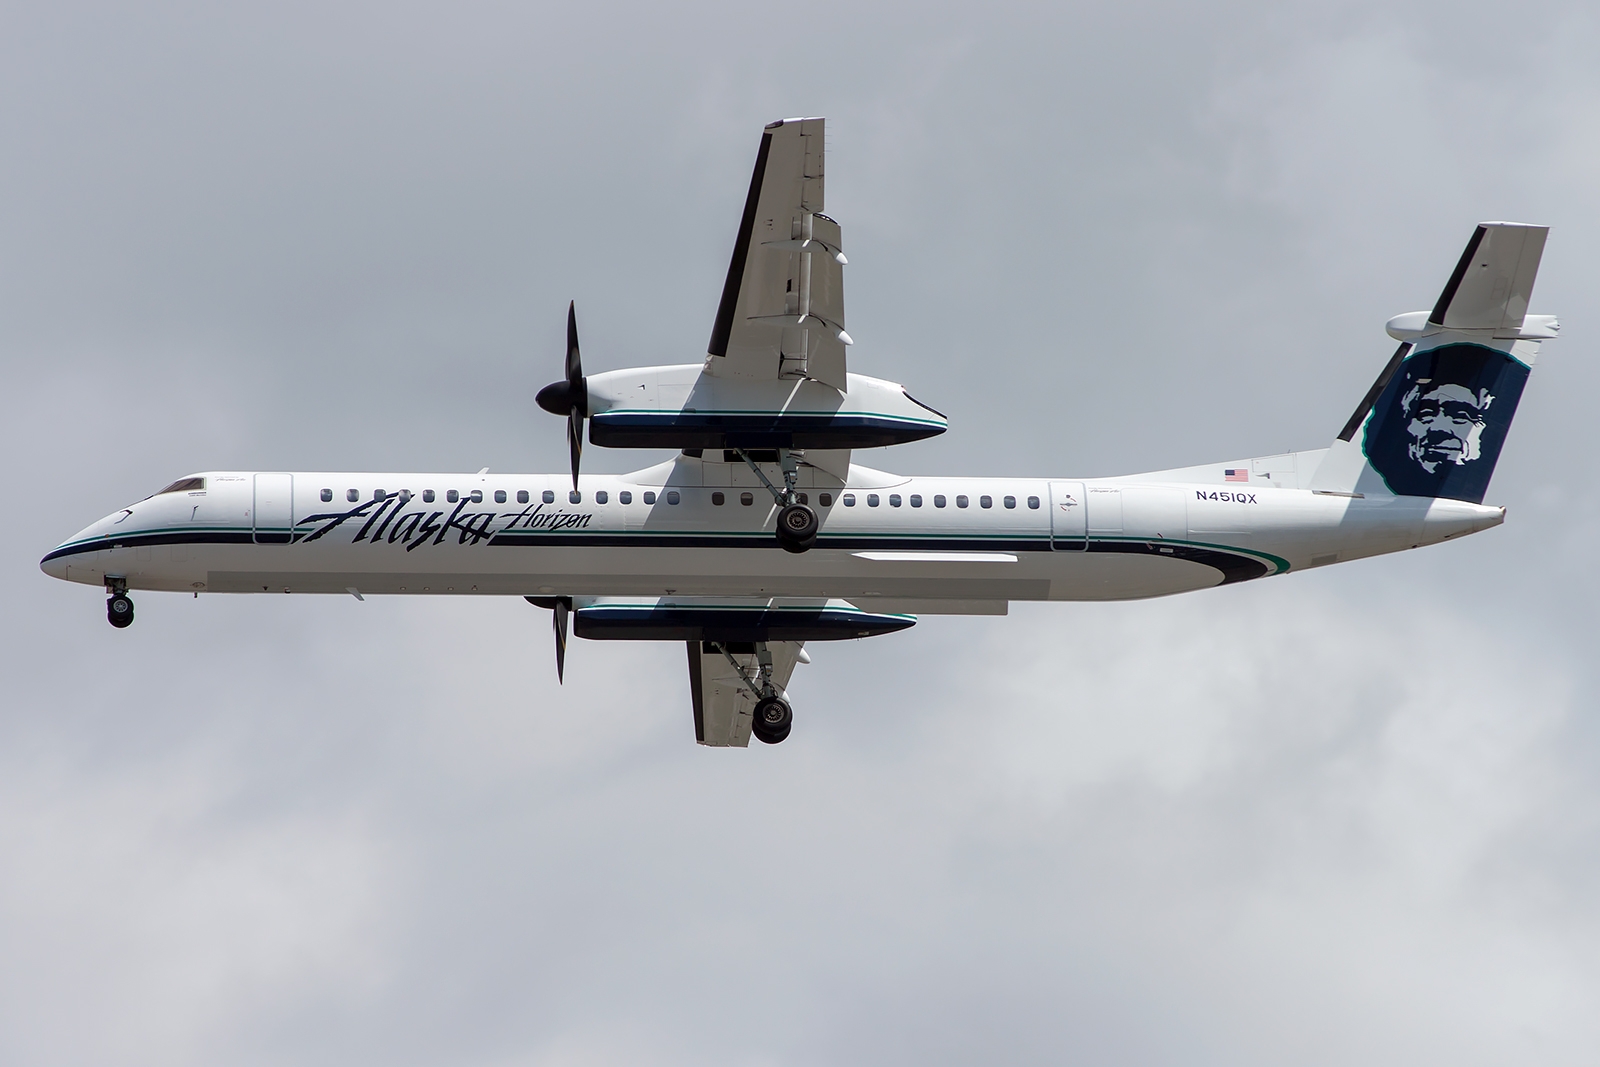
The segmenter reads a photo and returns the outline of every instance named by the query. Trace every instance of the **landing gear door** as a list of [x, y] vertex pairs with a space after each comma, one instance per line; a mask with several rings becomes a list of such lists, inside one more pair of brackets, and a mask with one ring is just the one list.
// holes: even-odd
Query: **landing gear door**
[[1051, 528], [1052, 547], [1057, 550], [1080, 551], [1085, 548], [1087, 534], [1086, 511], [1086, 498], [1084, 483], [1076, 481], [1050, 482]]
[[290, 542], [293, 528], [292, 507], [292, 474], [255, 474], [254, 479], [254, 505], [252, 511], [255, 543], [264, 544], [286, 544]]

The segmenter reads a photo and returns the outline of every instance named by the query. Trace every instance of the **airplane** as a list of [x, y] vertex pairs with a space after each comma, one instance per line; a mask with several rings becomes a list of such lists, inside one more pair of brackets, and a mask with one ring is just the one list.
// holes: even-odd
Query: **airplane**
[[[189, 475], [85, 528], [42, 558], [47, 575], [106, 589], [108, 620], [121, 629], [134, 620], [130, 591], [519, 596], [552, 612], [558, 680], [563, 680], [568, 637], [685, 643], [696, 741], [716, 748], [785, 740], [793, 725], [787, 686], [809, 643], [877, 636], [910, 628], [922, 614], [1004, 615], [1011, 601], [1101, 601], [1167, 596], [1448, 541], [1501, 524], [1505, 509], [1481, 503], [1538, 350], [1560, 330], [1555, 316], [1527, 314], [1548, 227], [1502, 222], [1478, 224], [1433, 309], [1395, 316], [1385, 328], [1399, 346], [1329, 447], [1111, 478], [989, 478], [897, 475], [856, 463], [854, 453], [943, 434], [948, 419], [897, 384], [848, 371], [841, 228], [824, 210], [824, 119], [775, 121], [764, 129], [706, 355], [697, 363], [584, 373], [574, 306], [568, 306], [565, 376], [537, 393], [539, 406], [566, 419], [571, 474], [213, 471]], [[622, 476], [581, 474], [584, 439], [596, 447], [674, 449], [673, 459]]]

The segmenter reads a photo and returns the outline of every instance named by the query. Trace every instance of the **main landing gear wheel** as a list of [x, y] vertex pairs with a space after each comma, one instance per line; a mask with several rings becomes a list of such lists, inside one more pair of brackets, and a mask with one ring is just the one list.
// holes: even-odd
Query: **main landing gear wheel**
[[752, 728], [752, 734], [759, 740], [768, 744], [778, 744], [789, 735], [792, 727], [793, 717], [791, 706], [780, 697], [770, 696], [759, 701], [755, 706]]
[[134, 616], [134, 606], [132, 600], [125, 594], [115, 594], [107, 598], [107, 613], [110, 624], [117, 628], [126, 628], [132, 623]]
[[803, 553], [815, 545], [820, 525], [817, 514], [805, 504], [786, 505], [779, 513], [777, 523], [777, 535], [782, 547], [791, 553]]

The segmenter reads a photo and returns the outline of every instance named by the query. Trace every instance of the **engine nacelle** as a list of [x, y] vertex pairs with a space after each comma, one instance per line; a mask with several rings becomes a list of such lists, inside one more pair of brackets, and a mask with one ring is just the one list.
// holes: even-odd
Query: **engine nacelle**
[[594, 640], [709, 641], [729, 643], [848, 640], [905, 630], [915, 624], [916, 616], [863, 611], [844, 600], [776, 601], [754, 606], [747, 601], [721, 604], [700, 599], [691, 604], [675, 603], [668, 599], [599, 598], [591, 601], [576, 601], [572, 625], [577, 636]]
[[810, 379], [745, 380], [707, 375], [698, 364], [619, 370], [586, 376], [590, 443], [604, 447], [700, 449], [743, 448], [848, 449], [879, 447], [922, 439], [945, 432], [949, 423], [943, 414], [911, 398], [900, 384], [850, 373], [846, 393]]

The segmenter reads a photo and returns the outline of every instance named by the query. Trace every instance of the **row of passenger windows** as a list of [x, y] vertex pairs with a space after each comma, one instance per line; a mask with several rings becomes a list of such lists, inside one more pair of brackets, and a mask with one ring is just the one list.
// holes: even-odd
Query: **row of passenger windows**
[[[845, 508], [857, 506], [857, 494], [848, 491], [838, 498]], [[634, 501], [632, 492], [623, 489], [617, 493], [618, 502], [626, 506]], [[673, 489], [663, 494], [668, 505], [679, 505], [681, 495]], [[753, 506], [755, 498], [753, 492], [740, 492], [739, 501], [742, 506]], [[868, 507], [880, 507], [880, 493], [867, 493], [865, 502]], [[466, 496], [470, 503], [482, 503], [484, 498], [483, 490], [472, 490]], [[609, 503], [610, 494], [604, 490], [594, 492], [594, 502], [603, 505]], [[889, 507], [902, 507], [902, 494], [892, 493], [887, 495]], [[1003, 508], [1014, 509], [1018, 506], [1018, 497], [1007, 495], [1002, 498]], [[650, 505], [657, 503], [657, 493], [645, 490], [642, 494], [642, 503]], [[932, 496], [933, 508], [947, 507], [947, 498], [943, 493]], [[993, 496], [983, 495], [978, 498], [979, 508], [990, 509], [994, 504]], [[723, 506], [727, 496], [719, 490], [711, 494], [712, 505]], [[924, 505], [923, 495], [909, 494], [908, 502], [913, 509]], [[530, 493], [524, 489], [515, 493], [516, 503], [530, 504]], [[962, 494], [955, 497], [955, 506], [960, 509], [969, 508], [969, 496]], [[494, 503], [508, 503], [508, 491], [497, 490], [493, 492]], [[819, 493], [818, 502], [823, 507], [832, 507], [832, 493]], [[458, 503], [463, 495], [453, 489], [445, 493], [447, 503]], [[391, 495], [383, 489], [374, 489], [371, 497], [381, 503]], [[568, 503], [582, 503], [582, 492], [574, 490], [567, 493]], [[427, 489], [421, 493], [423, 503], [435, 503], [435, 490]], [[1038, 510], [1041, 506], [1039, 496], [1027, 496], [1027, 508]], [[359, 491], [353, 488], [346, 491], [346, 500], [353, 503], [361, 500]], [[541, 493], [542, 503], [555, 503], [556, 494], [549, 489]], [[409, 502], [413, 494], [408, 490], [400, 490], [397, 494], [402, 505]], [[333, 490], [324, 487], [319, 495], [323, 502], [332, 502]], [[808, 493], [797, 493], [798, 503], [809, 504]]]
[[[1002, 497], [1002, 505], [1008, 509], [1015, 509], [1018, 505], [1017, 497], [1010, 495]], [[848, 508], [856, 505], [856, 493], [844, 493], [840, 501]], [[934, 508], [946, 508], [948, 499], [942, 494], [935, 494], [932, 499]], [[978, 498], [979, 507], [986, 509], [992, 508], [994, 503], [993, 496], [983, 495]], [[880, 506], [880, 494], [870, 492], [866, 497], [866, 506], [875, 507]], [[924, 499], [921, 494], [910, 494], [909, 503], [912, 508], [923, 507]], [[955, 496], [955, 507], [963, 509], [969, 507], [969, 497], [963, 494]], [[889, 507], [902, 507], [902, 495], [897, 494], [888, 494]], [[1026, 500], [1028, 508], [1038, 510], [1041, 506], [1040, 498], [1036, 496], [1028, 496]]]
[[[414, 497], [408, 489], [392, 494], [383, 489], [374, 489], [371, 498], [381, 503], [392, 495], [397, 497], [403, 505]], [[482, 503], [484, 498], [483, 490], [472, 490], [464, 496], [470, 503]], [[625, 505], [633, 503], [633, 492], [624, 490], [617, 493], [618, 502]], [[445, 498], [447, 503], [458, 503], [464, 495], [453, 489], [446, 491]], [[603, 490], [594, 493], [595, 502], [602, 505], [610, 502], [610, 492]], [[492, 495], [495, 503], [504, 504], [508, 502], [508, 493], [504, 490], [495, 490]], [[651, 506], [657, 502], [657, 493], [645, 490], [642, 494], [642, 502]], [[515, 492], [516, 503], [530, 504], [530, 494], [526, 489]], [[423, 503], [434, 503], [436, 499], [435, 489], [425, 489], [421, 495]], [[359, 490], [352, 488], [346, 491], [346, 500], [355, 504], [361, 498]], [[665, 493], [666, 502], [676, 506], [680, 501], [680, 494], [674, 490]], [[566, 495], [569, 502], [575, 504], [581, 503], [584, 495], [579, 491], [571, 491]], [[541, 493], [542, 503], [555, 503], [556, 494], [549, 489]], [[333, 489], [323, 488], [320, 493], [320, 498], [324, 503], [333, 501]]]
[[[754, 493], [748, 491], [739, 493], [739, 501], [742, 506], [752, 506], [755, 501]], [[711, 501], [714, 506], [723, 506], [726, 499], [724, 492], [716, 491], [711, 494]], [[833, 502], [833, 495], [827, 492], [819, 494], [819, 504], [824, 507], [830, 507]], [[804, 492], [796, 493], [797, 502], [801, 504], [809, 504], [809, 495]]]

